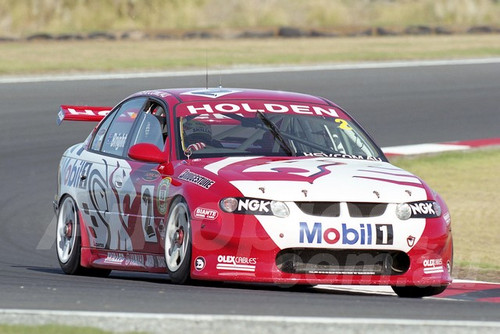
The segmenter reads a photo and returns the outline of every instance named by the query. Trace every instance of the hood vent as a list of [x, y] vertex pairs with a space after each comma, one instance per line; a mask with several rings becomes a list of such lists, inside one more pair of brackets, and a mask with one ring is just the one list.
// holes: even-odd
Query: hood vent
[[387, 204], [383, 203], [368, 203], [352, 202], [348, 202], [347, 204], [350, 216], [355, 218], [364, 217], [377, 217], [383, 215], [386, 209]]
[[340, 202], [295, 202], [298, 207], [306, 214], [314, 216], [329, 217], [340, 217]]
[[[341, 210], [340, 202], [295, 202], [295, 203], [303, 213], [313, 216], [326, 217], [339, 217]], [[385, 203], [375, 203], [353, 202], [348, 202], [347, 206], [350, 216], [354, 218], [373, 217], [383, 216], [388, 205]]]

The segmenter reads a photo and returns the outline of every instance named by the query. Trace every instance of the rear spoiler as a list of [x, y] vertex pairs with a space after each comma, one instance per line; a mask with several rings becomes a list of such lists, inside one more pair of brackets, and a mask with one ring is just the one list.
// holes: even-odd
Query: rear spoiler
[[112, 109], [112, 107], [96, 106], [81, 106], [65, 105], [61, 105], [57, 120], [57, 124], [60, 125], [63, 120], [76, 121], [93, 121], [98, 122], [102, 120]]

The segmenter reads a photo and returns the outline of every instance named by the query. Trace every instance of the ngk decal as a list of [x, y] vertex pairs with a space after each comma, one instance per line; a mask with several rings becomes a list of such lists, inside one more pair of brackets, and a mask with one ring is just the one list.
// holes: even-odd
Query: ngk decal
[[256, 101], [255, 102], [241, 103], [237, 102], [212, 104], [208, 103], [195, 103], [185, 105], [179, 112], [182, 114], [192, 115], [220, 113], [255, 113], [259, 112], [266, 113], [289, 113], [305, 115], [312, 115], [332, 117], [339, 117], [338, 112], [333, 108], [325, 106], [293, 104], [275, 103], [264, 103]]
[[409, 203], [412, 213], [412, 217], [417, 218], [435, 217], [438, 215], [437, 214], [434, 208], [433, 203], [432, 201], [424, 201], [426, 202]]
[[357, 245], [393, 245], [393, 226], [390, 224], [359, 224], [356, 226], [347, 226], [347, 224], [341, 224], [341, 228], [337, 229], [332, 227], [324, 228], [322, 223], [316, 222], [312, 225], [305, 222], [300, 222], [299, 239], [299, 244], [326, 244]]
[[271, 204], [271, 200], [265, 200], [249, 198], [238, 198], [238, 208], [233, 212], [238, 213], [242, 213], [260, 215], [273, 215], [270, 208]]
[[227, 255], [219, 255], [217, 259], [217, 264], [216, 268], [219, 270], [244, 271], [249, 272], [254, 272], [256, 263], [257, 263], [256, 258], [243, 257]]

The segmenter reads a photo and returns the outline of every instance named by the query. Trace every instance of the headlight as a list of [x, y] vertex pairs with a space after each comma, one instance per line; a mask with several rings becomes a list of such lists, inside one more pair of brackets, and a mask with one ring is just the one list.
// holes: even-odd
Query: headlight
[[229, 198], [225, 198], [220, 201], [220, 206], [223, 211], [228, 212], [230, 213], [235, 211], [236, 210], [238, 206], [238, 202], [236, 198], [230, 197]]
[[406, 220], [410, 218], [411, 216], [411, 209], [409, 205], [410, 204], [404, 203], [400, 203], [402, 204], [398, 204], [396, 208], [396, 216], [401, 220]]
[[438, 202], [435, 202], [435, 200], [432, 204], [436, 215], [439, 216], [441, 216], [442, 212], [441, 207]]
[[421, 202], [402, 203], [397, 205], [396, 210], [396, 215], [399, 219], [404, 220], [411, 218], [435, 218], [441, 216], [442, 212], [440, 205], [435, 201], [419, 201]]
[[273, 215], [281, 218], [289, 216], [289, 209], [284, 202], [261, 199], [256, 198], [240, 197], [235, 198], [233, 197], [229, 197], [221, 200], [220, 203], [220, 208], [224, 211], [230, 213], [246, 214], [255, 215]]
[[280, 218], [284, 218], [289, 216], [289, 209], [287, 205], [283, 202], [279, 201], [272, 201], [271, 204], [271, 209], [274, 215]]

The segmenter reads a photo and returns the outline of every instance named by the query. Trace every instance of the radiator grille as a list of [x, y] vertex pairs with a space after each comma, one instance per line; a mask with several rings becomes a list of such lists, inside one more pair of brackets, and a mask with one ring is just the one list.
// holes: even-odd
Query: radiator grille
[[309, 249], [305, 249], [294, 248], [280, 251], [276, 258], [276, 265], [281, 272], [292, 273], [325, 274], [348, 275], [396, 275], [404, 273], [409, 269], [410, 261], [406, 253], [399, 251], [354, 250]]

